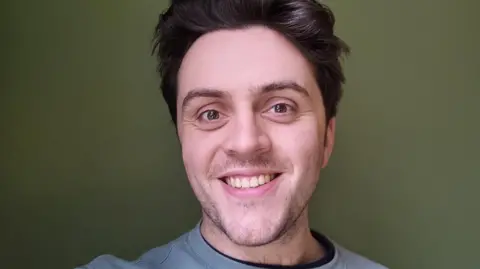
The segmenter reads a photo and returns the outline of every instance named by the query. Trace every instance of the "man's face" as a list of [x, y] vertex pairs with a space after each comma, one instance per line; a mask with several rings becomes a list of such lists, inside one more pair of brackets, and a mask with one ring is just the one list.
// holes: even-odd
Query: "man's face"
[[235, 243], [246, 246], [263, 245], [275, 240], [293, 224], [303, 212], [315, 188], [321, 168], [325, 166], [332, 150], [335, 120], [326, 123], [322, 98], [309, 63], [295, 47], [278, 33], [263, 27], [253, 27], [247, 29], [217, 31], [204, 35], [195, 42], [183, 60], [178, 77], [177, 120], [183, 158], [189, 181], [202, 206], [205, 218], [209, 219]]

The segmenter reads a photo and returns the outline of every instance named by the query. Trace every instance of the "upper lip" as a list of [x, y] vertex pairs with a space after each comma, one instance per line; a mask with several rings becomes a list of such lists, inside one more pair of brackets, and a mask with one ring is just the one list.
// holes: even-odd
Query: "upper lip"
[[271, 175], [280, 173], [279, 171], [264, 169], [237, 169], [233, 170], [230, 170], [227, 172], [220, 174], [218, 178], [235, 177], [249, 177], [263, 175]]

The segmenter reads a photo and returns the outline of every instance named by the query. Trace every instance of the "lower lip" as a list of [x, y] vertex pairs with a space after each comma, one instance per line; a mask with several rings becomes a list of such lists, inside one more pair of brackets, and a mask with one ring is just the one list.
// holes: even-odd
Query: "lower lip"
[[274, 190], [278, 183], [281, 176], [282, 175], [279, 175], [273, 180], [267, 183], [257, 187], [253, 188], [236, 188], [229, 185], [223, 182], [222, 183], [223, 187], [226, 191], [228, 193], [233, 196], [240, 198], [252, 198], [265, 196], [269, 191]]

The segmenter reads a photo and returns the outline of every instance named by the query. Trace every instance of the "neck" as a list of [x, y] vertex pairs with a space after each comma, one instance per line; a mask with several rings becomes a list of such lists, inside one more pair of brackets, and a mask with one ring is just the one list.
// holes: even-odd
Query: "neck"
[[325, 255], [323, 248], [312, 235], [309, 227], [307, 210], [304, 211], [298, 220], [278, 239], [266, 245], [254, 247], [243, 246], [237, 245], [229, 240], [228, 238], [205, 214], [200, 227], [202, 235], [208, 243], [223, 254], [239, 260], [255, 263], [286, 266], [310, 263], [320, 259]]

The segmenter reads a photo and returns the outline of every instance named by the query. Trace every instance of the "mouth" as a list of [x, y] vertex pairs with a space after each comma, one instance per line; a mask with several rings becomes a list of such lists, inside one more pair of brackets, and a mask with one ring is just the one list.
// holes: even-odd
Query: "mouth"
[[241, 189], [247, 189], [256, 188], [266, 184], [274, 180], [280, 176], [280, 173], [275, 173], [271, 174], [262, 174], [254, 176], [229, 176], [220, 178], [220, 180], [224, 182], [226, 184], [234, 188]]

